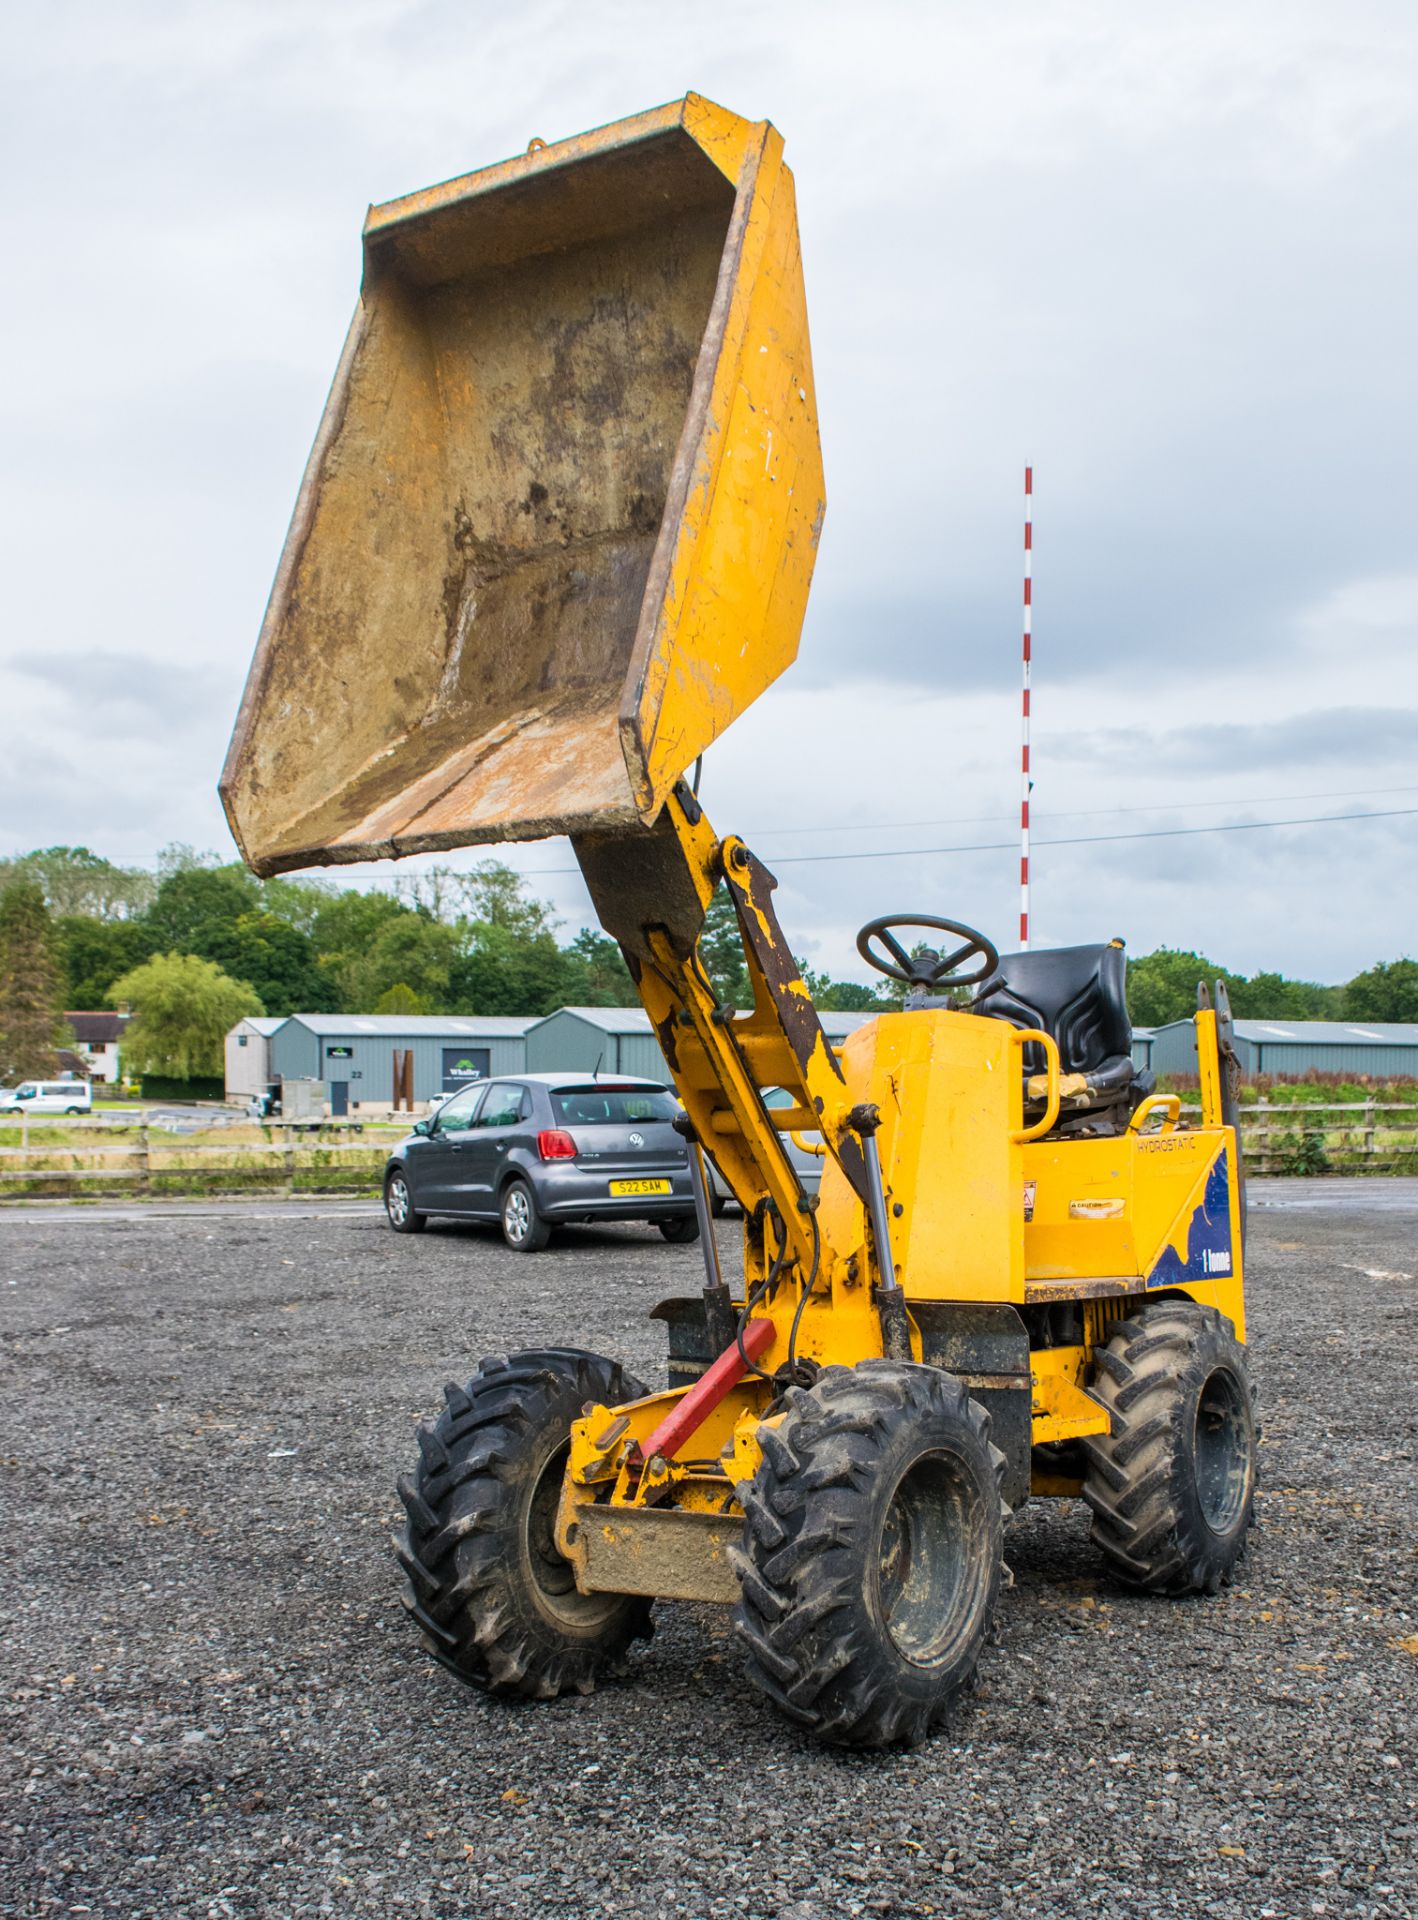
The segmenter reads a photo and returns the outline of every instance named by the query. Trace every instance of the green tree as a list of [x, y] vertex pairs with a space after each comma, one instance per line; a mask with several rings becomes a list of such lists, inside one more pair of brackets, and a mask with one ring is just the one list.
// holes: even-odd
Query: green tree
[[459, 935], [454, 928], [401, 909], [396, 917], [388, 918], [363, 951], [345, 955], [339, 962], [337, 976], [342, 1011], [373, 1012], [382, 993], [397, 985], [405, 985], [432, 1011], [449, 1011], [454, 999], [450, 981], [459, 950]]
[[1403, 957], [1390, 962], [1381, 962], [1354, 977], [1344, 989], [1344, 1015], [1359, 1019], [1386, 1022], [1418, 1022], [1418, 961]]
[[1261, 971], [1245, 979], [1237, 979], [1231, 989], [1232, 1010], [1237, 1017], [1259, 1019], [1319, 1019], [1339, 1017], [1341, 990], [1311, 982], [1292, 980], [1274, 971]]
[[229, 924], [240, 916], [260, 909], [258, 884], [242, 869], [234, 866], [221, 868], [183, 867], [161, 879], [154, 901], [144, 919], [158, 951], [191, 951], [195, 940], [207, 927]]
[[188, 843], [170, 842], [160, 849], [157, 858], [157, 876], [159, 883], [178, 873], [193, 870], [208, 870], [218, 868], [222, 863], [217, 854], [210, 850], [198, 850]]
[[336, 889], [328, 882], [305, 879], [296, 881], [282, 875], [258, 883], [263, 910], [276, 915], [301, 932], [313, 938], [322, 912], [337, 896]]
[[432, 1011], [426, 1001], [403, 982], [397, 982], [380, 994], [372, 1010], [377, 1015], [423, 1015]]
[[156, 949], [155, 941], [144, 920], [102, 920], [74, 915], [55, 922], [56, 947], [66, 985], [64, 1003], [69, 1010], [111, 1008], [114, 1004], [110, 990], [114, 981], [150, 957]]
[[12, 879], [0, 895], [0, 1079], [8, 1083], [27, 1076], [54, 1074], [58, 1067], [56, 1049], [63, 1032], [60, 973], [55, 957], [51, 923], [42, 888], [32, 879]]
[[215, 963], [192, 955], [171, 952], [155, 956], [114, 983], [113, 995], [132, 1004], [136, 1016], [124, 1034], [124, 1065], [132, 1071], [185, 1079], [223, 1074], [225, 1035], [239, 1020], [265, 1012], [261, 1001], [250, 986], [225, 974]]
[[464, 945], [453, 967], [451, 990], [454, 1011], [490, 1015], [543, 1015], [566, 1003], [575, 1004], [575, 994], [584, 975], [576, 958], [559, 948], [552, 933], [544, 930], [529, 936], [501, 925], [484, 922], [463, 924]]
[[319, 969], [310, 937], [269, 911], [243, 912], [230, 921], [207, 922], [195, 930], [188, 950], [219, 965], [227, 974], [252, 986], [269, 1014], [337, 1011], [336, 1000], [329, 977]]
[[637, 995], [618, 943], [603, 934], [587, 929], [577, 934], [562, 953], [569, 963], [567, 971], [567, 1004], [606, 1007], [625, 1007], [637, 1004]]
[[1156, 1026], [1191, 1017], [1196, 1011], [1198, 981], [1224, 978], [1233, 996], [1237, 982], [1215, 963], [1194, 952], [1161, 948], [1150, 954], [1130, 959], [1127, 974], [1127, 1000], [1134, 1025]]
[[[328, 977], [339, 1009], [353, 1009], [357, 970], [377, 938], [393, 923], [420, 918], [384, 891], [347, 889], [331, 895], [316, 911], [310, 933], [321, 971]], [[396, 982], [397, 974], [384, 981], [379, 990]]]
[[900, 1003], [886, 997], [881, 990], [861, 982], [837, 981], [827, 974], [814, 972], [799, 962], [801, 974], [819, 1011], [882, 1012]]
[[711, 899], [699, 940], [699, 954], [721, 1005], [741, 1010], [751, 1009], [753, 1001], [738, 919], [731, 895], [721, 884]]
[[119, 867], [85, 847], [57, 846], [28, 853], [0, 863], [0, 886], [8, 876], [29, 878], [41, 887], [47, 907], [56, 917], [83, 916], [103, 921], [123, 920], [141, 913], [150, 905], [155, 893], [155, 879], [144, 870]]
[[462, 917], [470, 923], [490, 925], [515, 935], [530, 939], [546, 934], [554, 936], [556, 921], [547, 904], [529, 894], [525, 880], [510, 868], [494, 860], [485, 860], [462, 877], [460, 896]]

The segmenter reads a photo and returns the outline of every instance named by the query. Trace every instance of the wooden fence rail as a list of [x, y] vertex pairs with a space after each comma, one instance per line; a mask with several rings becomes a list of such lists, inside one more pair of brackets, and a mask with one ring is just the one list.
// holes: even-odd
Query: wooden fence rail
[[154, 1192], [187, 1184], [207, 1193], [248, 1190], [255, 1184], [306, 1190], [376, 1190], [389, 1145], [378, 1138], [350, 1140], [348, 1130], [335, 1127], [315, 1133], [297, 1126], [267, 1128], [262, 1140], [196, 1141], [175, 1130], [128, 1124], [106, 1116], [99, 1121], [69, 1121], [62, 1131], [110, 1135], [121, 1128], [132, 1136], [118, 1144], [91, 1139], [45, 1142], [38, 1137], [51, 1130], [43, 1123], [20, 1126], [21, 1145], [0, 1145], [0, 1193], [9, 1188], [8, 1199], [84, 1183], [112, 1184]]
[[[39, 1144], [21, 1116], [19, 1146], [0, 1146], [0, 1192], [10, 1188], [10, 1196], [84, 1183], [113, 1183], [156, 1193], [186, 1181], [209, 1193], [249, 1190], [254, 1183], [316, 1192], [328, 1172], [327, 1190], [377, 1190], [389, 1140], [349, 1139], [350, 1129], [333, 1126], [315, 1132], [298, 1126], [267, 1125], [260, 1141], [193, 1141], [170, 1129], [128, 1126], [133, 1138], [118, 1145], [94, 1142]], [[1246, 1165], [1253, 1173], [1418, 1171], [1418, 1104], [1382, 1101], [1282, 1104], [1262, 1099], [1241, 1109], [1241, 1142]], [[110, 1133], [125, 1124], [117, 1115], [67, 1121], [63, 1132]], [[1183, 1105], [1183, 1118], [1199, 1118], [1199, 1106]], [[41, 1136], [50, 1126], [36, 1118], [33, 1133]]]
[[[1378, 1172], [1388, 1169], [1418, 1172], [1418, 1104], [1386, 1101], [1277, 1103], [1263, 1098], [1241, 1108], [1240, 1133], [1243, 1156], [1250, 1170], [1259, 1174], [1311, 1170]], [[1183, 1105], [1183, 1116], [1200, 1116], [1200, 1106]]]

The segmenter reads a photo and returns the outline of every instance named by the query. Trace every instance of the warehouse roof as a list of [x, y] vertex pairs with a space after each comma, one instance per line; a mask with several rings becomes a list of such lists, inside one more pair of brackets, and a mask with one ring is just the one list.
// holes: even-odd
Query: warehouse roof
[[[1233, 1024], [1237, 1037], [1252, 1043], [1289, 1043], [1311, 1045], [1352, 1046], [1358, 1045], [1418, 1046], [1418, 1023], [1343, 1022], [1302, 1020], [1270, 1021], [1236, 1019]], [[1193, 1024], [1188, 1020], [1169, 1022], [1156, 1032]]]
[[557, 1009], [545, 1018], [554, 1018], [559, 1014], [571, 1014], [607, 1033], [648, 1033], [652, 1030], [648, 1013], [642, 1007], [622, 1008], [591, 1006], [565, 1006]]
[[[571, 1006], [557, 1009], [557, 1013], [572, 1014], [603, 1031], [615, 1034], [649, 1034], [652, 1030], [649, 1016], [643, 1008], [619, 1008]], [[867, 1012], [825, 1012], [820, 1013], [822, 1027], [830, 1039], [842, 1039], [875, 1015]]]
[[285, 1024], [286, 1016], [249, 1016], [242, 1019], [233, 1030], [249, 1029], [264, 1037], [269, 1037], [280, 1027]]
[[301, 1013], [289, 1017], [318, 1036], [429, 1038], [442, 1036], [504, 1038], [519, 1037], [538, 1022], [531, 1016], [476, 1016], [324, 1014]]

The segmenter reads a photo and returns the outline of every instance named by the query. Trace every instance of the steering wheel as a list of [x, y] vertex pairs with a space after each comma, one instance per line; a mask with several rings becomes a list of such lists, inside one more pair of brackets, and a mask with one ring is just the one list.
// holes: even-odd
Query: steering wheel
[[[875, 970], [910, 987], [930, 988], [942, 985], [952, 988], [978, 985], [996, 971], [1000, 960], [997, 949], [981, 932], [961, 923], [926, 915], [884, 916], [869, 922], [858, 932], [856, 944], [861, 957]], [[962, 937], [964, 944], [944, 955], [929, 947], [913, 956], [894, 935], [895, 928], [940, 931]], [[977, 954], [982, 962], [973, 972], [957, 973], [956, 969]], [[886, 959], [873, 949], [872, 942], [877, 939], [892, 959]]]

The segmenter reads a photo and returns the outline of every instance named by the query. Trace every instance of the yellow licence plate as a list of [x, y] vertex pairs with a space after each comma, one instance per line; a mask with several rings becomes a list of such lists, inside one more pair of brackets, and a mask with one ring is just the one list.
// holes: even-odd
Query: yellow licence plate
[[669, 1179], [643, 1179], [632, 1179], [612, 1180], [609, 1184], [610, 1194], [616, 1197], [646, 1195], [669, 1195], [673, 1190]]

